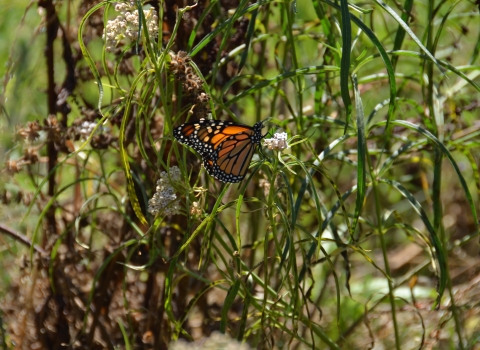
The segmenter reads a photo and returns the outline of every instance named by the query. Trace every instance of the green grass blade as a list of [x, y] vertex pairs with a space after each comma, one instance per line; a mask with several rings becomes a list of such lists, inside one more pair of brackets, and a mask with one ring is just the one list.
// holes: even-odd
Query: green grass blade
[[[357, 17], [352, 14], [349, 15], [351, 19], [368, 37], [377, 49], [380, 55], [384, 62], [387, 72], [389, 80], [390, 97], [390, 101], [388, 115], [388, 121], [392, 118], [394, 110], [397, 91], [396, 86], [394, 69], [386, 51], [380, 41], [372, 30], [364, 23]], [[324, 2], [340, 11], [340, 7], [335, 3], [329, 0], [321, 0]]]
[[350, 12], [348, 6], [348, 0], [340, 0], [341, 10], [341, 19], [342, 41], [342, 50], [340, 74], [340, 86], [342, 98], [346, 109], [346, 123], [344, 133], [346, 133], [350, 120], [352, 112], [352, 105], [349, 91], [350, 69], [350, 58], [352, 41], [351, 34]]
[[87, 24], [89, 19], [92, 14], [106, 5], [106, 2], [101, 2], [90, 9], [85, 15], [82, 19], [79, 27], [78, 34], [78, 41], [82, 54], [88, 65], [91, 71], [94, 76], [98, 86], [99, 92], [98, 108], [100, 112], [101, 110], [103, 95], [103, 86], [100, 75], [96, 66], [95, 62], [87, 49], [83, 40], [84, 29]]
[[437, 259], [439, 266], [439, 283], [437, 289], [438, 294], [436, 304], [437, 308], [440, 306], [440, 302], [446, 287], [448, 270], [445, 258], [445, 251], [435, 229], [421, 205], [415, 198], [403, 185], [396, 181], [384, 179], [379, 179], [379, 182], [387, 183], [397, 189], [409, 202], [414, 210], [415, 210], [422, 220], [426, 228], [430, 235], [430, 241], [435, 250], [435, 256]]
[[431, 61], [435, 63], [442, 73], [444, 72], [437, 60], [428, 50], [417, 37], [406, 23], [402, 19], [399, 15], [385, 3], [381, 0], [373, 0], [378, 4], [389, 14], [394, 18], [397, 22], [405, 31], [417, 45], [428, 57]]
[[[439, 141], [436, 137], [427, 130], [419, 126], [409, 122], [400, 120], [397, 120], [390, 122], [394, 125], [403, 126], [418, 132], [422, 134], [435, 144], [449, 160], [453, 167], [459, 179], [466, 196], [467, 200], [469, 204], [475, 225], [476, 229], [479, 230], [479, 225], [478, 218], [475, 205], [470, 191], [467, 183], [457, 163], [453, 157], [450, 152], [443, 143]], [[385, 120], [376, 124], [378, 127], [386, 124]]]
[[355, 232], [356, 226], [364, 204], [366, 191], [366, 162], [367, 152], [366, 148], [365, 119], [362, 102], [358, 88], [356, 76], [352, 77], [354, 87], [355, 101], [357, 120], [356, 118], [357, 126], [357, 137], [358, 135], [357, 148], [358, 155], [357, 164], [357, 193], [354, 216], [352, 227], [352, 234]]
[[[395, 51], [401, 49], [405, 36], [406, 32], [405, 31], [400, 24], [397, 30], [393, 47], [394, 52]], [[403, 6], [403, 9], [401, 18], [406, 24], [407, 22], [409, 17], [411, 17], [411, 13], [413, 6], [413, 0], [405, 0], [405, 2]], [[398, 60], [398, 56], [393, 56], [392, 59], [392, 64], [395, 70]]]
[[237, 279], [231, 287], [228, 292], [221, 311], [220, 330], [221, 333], [225, 333], [227, 327], [228, 317], [228, 313], [236, 298], [239, 291], [240, 287], [241, 284], [239, 279]]
[[[261, 82], [248, 89], [246, 89], [225, 103], [227, 107], [232, 105], [246, 96], [252, 94], [257, 91], [261, 89], [278, 83], [286, 79], [289, 79], [296, 76], [307, 74], [317, 74], [324, 71], [339, 71], [339, 68], [334, 66], [312, 66], [310, 67], [306, 67], [300, 68], [296, 70], [287, 72], [270, 79], [265, 79], [259, 76], [257, 77]], [[243, 76], [236, 77], [232, 79], [226, 84], [222, 90], [222, 95], [224, 95], [231, 85], [239, 80], [250, 78], [253, 77], [250, 75], [241, 75]]]
[[251, 44], [254, 37], [255, 28], [256, 20], [258, 13], [258, 9], [255, 9], [252, 13], [250, 18], [246, 36], [245, 39], [245, 48], [242, 53], [240, 61], [238, 65], [238, 72], [241, 72], [247, 60], [249, 52], [250, 52]]
[[139, 74], [133, 82], [131, 87], [130, 92], [127, 98], [125, 106], [125, 111], [122, 120], [120, 128], [119, 139], [118, 143], [119, 143], [120, 154], [124, 168], [124, 171], [127, 182], [127, 188], [130, 202], [138, 219], [144, 224], [147, 225], [147, 221], [144, 216], [138, 198], [136, 194], [134, 182], [130, 168], [129, 157], [125, 147], [125, 142], [126, 128], [129, 120], [131, 108], [136, 87], [140, 82], [146, 72], [144, 70], [143, 74]]
[[254, 3], [238, 13], [238, 15], [234, 18], [230, 18], [222, 23], [216, 27], [216, 29], [203, 38], [189, 53], [190, 56], [193, 57], [203, 48], [218, 35], [227, 28], [231, 25], [232, 20], [235, 20], [240, 17], [259, 8], [260, 7], [268, 3], [273, 2], [273, 0], [261, 0], [261, 1]]

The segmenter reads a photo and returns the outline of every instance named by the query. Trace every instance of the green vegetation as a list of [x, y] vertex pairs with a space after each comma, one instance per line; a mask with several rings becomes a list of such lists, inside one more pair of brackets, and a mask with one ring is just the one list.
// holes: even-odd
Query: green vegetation
[[[9, 13], [1, 23], [0, 154], [0, 257], [0, 344], [6, 348], [35, 348], [182, 349], [191, 346], [183, 342], [210, 337], [210, 349], [223, 342], [242, 342], [245, 348], [272, 349], [443, 348], [474, 349], [480, 340], [479, 176], [480, 142], [480, 31], [478, 2], [436, 0], [351, 3], [345, 0], [200, 2], [186, 7], [184, 2], [52, 2], [0, 1], [0, 8]], [[207, 174], [199, 155], [175, 140], [172, 131], [182, 123], [203, 118], [230, 120], [251, 126], [265, 119], [264, 133], [287, 132], [289, 148], [280, 152], [260, 145], [243, 182], [224, 185]]]

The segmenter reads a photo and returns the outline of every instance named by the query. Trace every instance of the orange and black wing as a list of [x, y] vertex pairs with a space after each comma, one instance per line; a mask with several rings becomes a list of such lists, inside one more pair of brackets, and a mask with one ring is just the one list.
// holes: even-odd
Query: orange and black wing
[[251, 141], [251, 136], [246, 133], [231, 136], [220, 145], [218, 151], [213, 159], [205, 158], [204, 161], [204, 165], [208, 173], [212, 176], [223, 182], [229, 182], [234, 183], [242, 181], [248, 169], [256, 147], [258, 145]]
[[198, 121], [184, 124], [178, 127], [174, 131], [174, 136], [178, 141], [191, 147], [201, 155], [204, 161], [204, 165], [208, 173], [223, 182], [239, 182], [244, 178], [257, 145], [263, 137], [261, 131], [263, 125], [260, 121], [252, 127], [236, 123], [216, 120], [208, 120], [202, 119]]

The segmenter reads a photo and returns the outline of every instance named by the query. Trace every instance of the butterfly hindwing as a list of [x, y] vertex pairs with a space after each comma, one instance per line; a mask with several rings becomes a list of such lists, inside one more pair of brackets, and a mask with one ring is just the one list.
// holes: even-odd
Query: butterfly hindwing
[[233, 183], [240, 182], [244, 178], [247, 171], [257, 145], [253, 143], [248, 139], [238, 141], [238, 138], [243, 139], [243, 134], [232, 136], [224, 141], [215, 155], [213, 159], [208, 157], [204, 158], [204, 166], [209, 174], [214, 177], [223, 182], [228, 182]]

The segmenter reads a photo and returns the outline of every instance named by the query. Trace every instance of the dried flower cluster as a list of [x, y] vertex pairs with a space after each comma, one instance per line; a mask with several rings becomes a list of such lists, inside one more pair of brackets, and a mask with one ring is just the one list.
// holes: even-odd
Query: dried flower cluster
[[34, 164], [39, 162], [40, 158], [39, 153], [41, 146], [32, 146], [32, 144], [40, 138], [40, 132], [44, 132], [46, 136], [46, 140], [55, 142], [55, 146], [60, 150], [63, 150], [62, 145], [64, 145], [65, 137], [65, 129], [54, 115], [49, 115], [43, 122], [43, 127], [39, 121], [27, 122], [26, 126], [17, 129], [16, 134], [22, 138], [26, 143], [23, 149], [23, 155], [16, 159], [8, 159], [5, 163], [5, 169], [7, 173], [12, 174], [20, 172], [23, 167]]
[[264, 140], [264, 145], [268, 147], [268, 149], [273, 150], [282, 151], [287, 148], [289, 147], [287, 140], [287, 133], [283, 132], [284, 133], [275, 133], [273, 138], [267, 139]]
[[179, 51], [177, 54], [170, 52], [171, 59], [170, 64], [170, 70], [182, 84], [184, 93], [190, 97], [190, 101], [194, 106], [193, 110], [197, 119], [206, 118], [209, 110], [209, 95], [204, 92], [203, 85], [203, 81], [198, 76], [191, 66], [190, 64], [191, 58], [183, 51]]
[[[278, 173], [277, 173], [273, 182], [272, 184], [272, 178], [261, 178], [259, 181], [259, 185], [258, 183], [259, 188], [263, 189], [263, 193], [265, 197], [269, 197], [271, 188], [273, 186], [275, 190], [275, 195], [279, 200], [283, 199], [283, 195], [281, 191], [277, 191], [280, 187], [282, 182], [282, 178], [280, 174]], [[262, 172], [260, 173], [262, 173], [264, 177], [268, 177], [266, 173]]]
[[191, 207], [190, 210], [190, 214], [193, 216], [200, 216], [202, 213], [202, 209], [199, 202], [193, 202]]
[[[120, 13], [115, 20], [109, 20], [107, 23], [104, 34], [104, 39], [106, 43], [106, 50], [113, 52], [117, 46], [121, 45], [123, 39], [127, 38], [134, 42], [139, 38], [140, 19], [138, 10], [134, 0], [126, 3], [120, 3], [115, 6], [115, 10]], [[145, 18], [146, 26], [150, 37], [155, 38], [158, 33], [158, 19], [157, 12], [152, 8], [142, 11]]]
[[44, 125], [42, 126], [39, 121], [27, 122], [26, 127], [18, 128], [16, 132], [18, 136], [25, 140], [29, 143], [36, 141], [40, 136], [40, 132], [43, 131], [46, 133], [46, 137], [47, 141], [53, 141], [58, 142], [64, 137], [64, 133], [65, 129], [62, 124], [54, 115], [49, 115], [43, 122]]
[[37, 120], [33, 122], [27, 122], [27, 124], [25, 128], [21, 128], [17, 130], [17, 134], [31, 143], [31, 142], [35, 141], [40, 137], [39, 132], [43, 129]]
[[[65, 127], [54, 115], [50, 115], [43, 121], [43, 125], [39, 121], [27, 122], [25, 127], [18, 127], [16, 133], [25, 144], [23, 148], [23, 155], [16, 159], [8, 159], [5, 163], [5, 171], [10, 174], [14, 174], [20, 172], [26, 166], [32, 165], [44, 161], [49, 158], [40, 157], [39, 153], [43, 146], [45, 141], [49, 142], [53, 140], [57, 151], [69, 153], [75, 149], [72, 142], [81, 138], [86, 139], [90, 136], [97, 124], [87, 120], [78, 120], [70, 127]], [[91, 142], [92, 148], [99, 149], [105, 149], [118, 139], [110, 134], [108, 128], [99, 127]], [[38, 145], [34, 145], [35, 141], [39, 140], [41, 135], [44, 136]]]
[[267, 197], [268, 197], [270, 190], [271, 185], [269, 180], [265, 179], [260, 179], [259, 182], [259, 187], [262, 188], [263, 188], [264, 196]]
[[180, 205], [177, 199], [174, 188], [172, 185], [173, 182], [181, 182], [181, 173], [179, 167], [173, 166], [169, 171], [169, 175], [165, 171], [160, 174], [160, 178], [156, 184], [156, 191], [153, 197], [149, 201], [148, 211], [154, 215], [161, 213], [166, 216], [170, 216], [180, 213]]
[[47, 134], [47, 140], [58, 142], [62, 139], [62, 135], [63, 127], [62, 125], [54, 115], [49, 115], [47, 119], [44, 120], [44, 125], [43, 129]]

